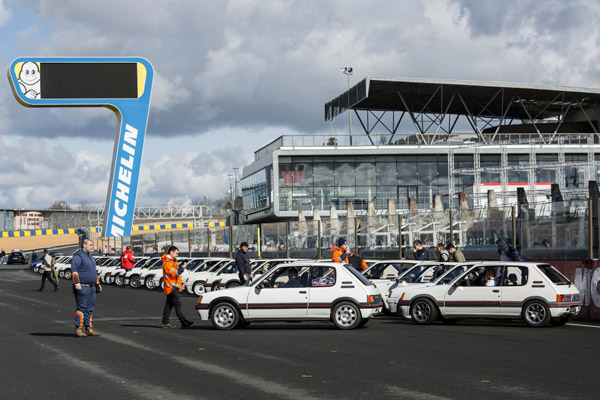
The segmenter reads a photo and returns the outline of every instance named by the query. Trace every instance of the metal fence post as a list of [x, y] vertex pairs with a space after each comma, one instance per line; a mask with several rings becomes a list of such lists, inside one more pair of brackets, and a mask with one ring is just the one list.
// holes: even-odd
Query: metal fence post
[[258, 258], [261, 258], [261, 224], [258, 224], [257, 227], [257, 240], [258, 254]]
[[207, 230], [207, 243], [208, 257], [211, 257], [211, 236], [210, 227], [208, 227]]
[[592, 205], [593, 200], [590, 198], [588, 201], [588, 238], [589, 242], [588, 249], [588, 257], [591, 261], [594, 257], [594, 251], [593, 240], [594, 236], [593, 227], [593, 216], [592, 209], [593, 203]]
[[450, 231], [450, 243], [452, 243], [456, 245], [454, 242], [454, 238], [453, 219], [453, 210], [449, 210], [449, 221], [450, 227], [449, 225]]
[[398, 214], [397, 216], [398, 222], [398, 239], [399, 253], [399, 257], [401, 260], [404, 259], [403, 254], [403, 246], [402, 227], [402, 223], [403, 219], [402, 215]]
[[289, 258], [289, 223], [287, 220], [285, 223], [286, 230], [285, 235], [285, 247], [286, 251], [285, 256], [287, 258]]
[[192, 249], [191, 234], [191, 230], [188, 230], [188, 256], [191, 257], [192, 257]]
[[517, 234], [516, 229], [517, 231], [516, 223], [516, 219], [517, 209], [516, 205], [512, 205], [512, 244], [515, 249], [517, 245]]
[[358, 232], [358, 221], [357, 217], [354, 217], [354, 235], [355, 247], [356, 253], [360, 255], [359, 251]]
[[229, 257], [232, 258], [233, 258], [233, 238], [232, 240], [233, 228], [231, 224], [229, 226]]

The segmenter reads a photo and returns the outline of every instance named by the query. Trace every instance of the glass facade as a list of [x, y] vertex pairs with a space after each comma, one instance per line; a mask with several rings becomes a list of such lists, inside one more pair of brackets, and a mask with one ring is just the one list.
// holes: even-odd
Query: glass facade
[[244, 209], [247, 210], [258, 210], [270, 206], [269, 196], [270, 180], [270, 166], [257, 172], [241, 180], [241, 185]]
[[432, 203], [433, 196], [437, 194], [447, 195], [447, 155], [427, 155], [425, 156], [374, 156], [282, 157], [279, 161], [279, 211], [311, 210], [315, 207], [326, 210], [333, 204], [337, 209], [345, 209], [348, 202], [353, 204], [355, 210], [366, 209], [368, 201], [374, 201], [376, 209], [386, 209], [388, 199], [393, 199], [398, 208], [408, 208], [408, 197], [416, 197], [420, 208], [429, 208]]

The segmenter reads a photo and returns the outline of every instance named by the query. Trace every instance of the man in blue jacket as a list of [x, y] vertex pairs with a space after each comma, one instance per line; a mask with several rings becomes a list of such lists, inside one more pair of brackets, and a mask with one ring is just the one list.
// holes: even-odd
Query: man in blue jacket
[[93, 251], [93, 242], [89, 239], [84, 239], [82, 245], [82, 249], [76, 252], [73, 257], [71, 262], [72, 278], [74, 283], [73, 288], [73, 292], [75, 296], [76, 304], [75, 324], [76, 328], [75, 334], [77, 337], [94, 336], [99, 336], [98, 332], [93, 330], [92, 325], [92, 314], [95, 307], [96, 293], [103, 290], [98, 280], [95, 261], [91, 254]]

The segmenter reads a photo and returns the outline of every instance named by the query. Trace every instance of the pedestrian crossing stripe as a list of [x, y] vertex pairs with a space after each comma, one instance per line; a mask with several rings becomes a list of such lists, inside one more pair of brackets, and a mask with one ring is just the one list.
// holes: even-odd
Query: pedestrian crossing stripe
[[[223, 227], [227, 226], [225, 222], [207, 222], [202, 224], [186, 223], [166, 224], [144, 225], [133, 226], [133, 231], [152, 231], [178, 229], [211, 228], [216, 227]], [[30, 230], [4, 231], [0, 232], [0, 237], [3, 238], [22, 237], [41, 236], [76, 234], [76, 228], [66, 228], [64, 229], [44, 229]], [[90, 232], [100, 234], [103, 229], [94, 227], [92, 228], [87, 228]]]

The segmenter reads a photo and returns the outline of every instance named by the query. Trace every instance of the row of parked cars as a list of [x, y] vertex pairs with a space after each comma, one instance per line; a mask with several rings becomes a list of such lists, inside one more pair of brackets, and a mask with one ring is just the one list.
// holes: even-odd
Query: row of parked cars
[[[382, 313], [399, 316], [418, 324], [430, 324], [437, 320], [450, 324], [463, 318], [495, 318], [524, 320], [529, 326], [563, 325], [581, 309], [580, 293], [569, 280], [551, 265], [543, 263], [487, 262], [444, 263], [440, 262], [419, 262], [412, 260], [367, 260], [368, 269], [359, 272], [349, 265], [332, 263], [327, 260], [273, 259], [252, 259], [253, 282], [248, 286], [241, 286], [235, 261], [229, 258], [181, 258], [177, 260], [187, 265], [182, 277], [185, 292], [199, 297], [196, 309], [202, 320], [210, 320], [217, 329], [230, 329], [257, 321], [331, 320], [339, 329], [352, 329], [366, 324], [372, 316]], [[96, 257], [98, 277], [104, 284], [127, 285], [152, 289], [162, 287], [162, 261], [158, 258], [138, 257], [131, 271], [122, 270], [119, 257]], [[56, 266], [60, 277], [71, 280], [70, 256], [58, 257]]]

